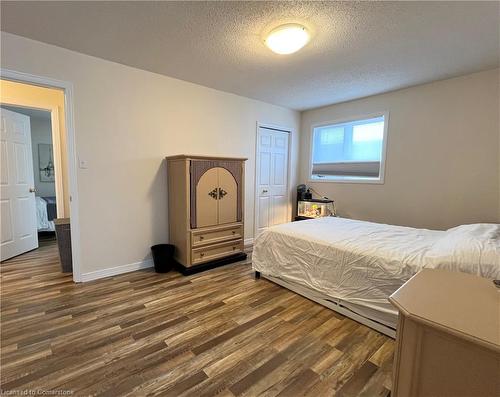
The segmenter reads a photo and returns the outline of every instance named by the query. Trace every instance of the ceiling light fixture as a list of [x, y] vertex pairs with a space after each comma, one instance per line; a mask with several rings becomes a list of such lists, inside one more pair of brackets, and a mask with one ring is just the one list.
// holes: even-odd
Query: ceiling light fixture
[[279, 26], [270, 32], [265, 40], [265, 44], [274, 52], [278, 54], [290, 54], [299, 50], [307, 44], [310, 38], [308, 31], [304, 26], [297, 24], [287, 24]]

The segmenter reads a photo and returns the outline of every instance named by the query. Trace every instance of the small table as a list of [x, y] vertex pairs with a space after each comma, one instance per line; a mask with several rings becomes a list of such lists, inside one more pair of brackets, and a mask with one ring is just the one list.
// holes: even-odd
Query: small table
[[496, 288], [491, 280], [464, 273], [441, 270], [424, 269], [413, 277], [393, 294], [388, 300], [399, 310], [399, 319], [396, 338], [396, 348], [393, 372], [393, 397], [420, 396], [465, 396], [498, 396], [500, 389], [499, 373], [500, 367], [500, 289]]

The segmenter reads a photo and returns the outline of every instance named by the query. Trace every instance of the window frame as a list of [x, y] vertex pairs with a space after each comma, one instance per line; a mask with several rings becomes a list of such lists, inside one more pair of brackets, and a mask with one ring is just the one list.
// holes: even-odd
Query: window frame
[[[313, 124], [311, 125], [310, 132], [310, 146], [308, 163], [308, 183], [353, 183], [376, 184], [385, 184], [385, 171], [388, 135], [389, 111], [382, 111], [373, 113], [351, 116], [334, 120]], [[378, 178], [370, 177], [340, 176], [330, 176], [327, 178], [314, 178], [312, 173], [313, 167], [314, 137], [314, 130], [317, 128], [358, 121], [365, 119], [369, 119], [384, 116], [384, 126], [382, 148], [380, 163], [380, 172]]]

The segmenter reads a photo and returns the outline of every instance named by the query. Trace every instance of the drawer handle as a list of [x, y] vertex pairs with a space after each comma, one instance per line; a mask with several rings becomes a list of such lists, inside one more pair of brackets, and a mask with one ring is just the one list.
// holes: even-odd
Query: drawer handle
[[202, 240], [205, 238], [202, 236], [199, 237], [201, 241]]
[[200, 253], [200, 255], [202, 258], [205, 254], [204, 253]]
[[233, 236], [236, 232], [234, 231], [232, 231]]
[[237, 247], [233, 246], [233, 250], [236, 250], [236, 248]]

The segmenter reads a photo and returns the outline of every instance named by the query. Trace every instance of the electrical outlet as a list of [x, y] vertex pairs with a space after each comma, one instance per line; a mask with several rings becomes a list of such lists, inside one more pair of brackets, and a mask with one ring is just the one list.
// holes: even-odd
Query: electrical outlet
[[88, 168], [88, 164], [87, 160], [80, 159], [79, 162], [79, 168], [82, 169], [86, 169]]

